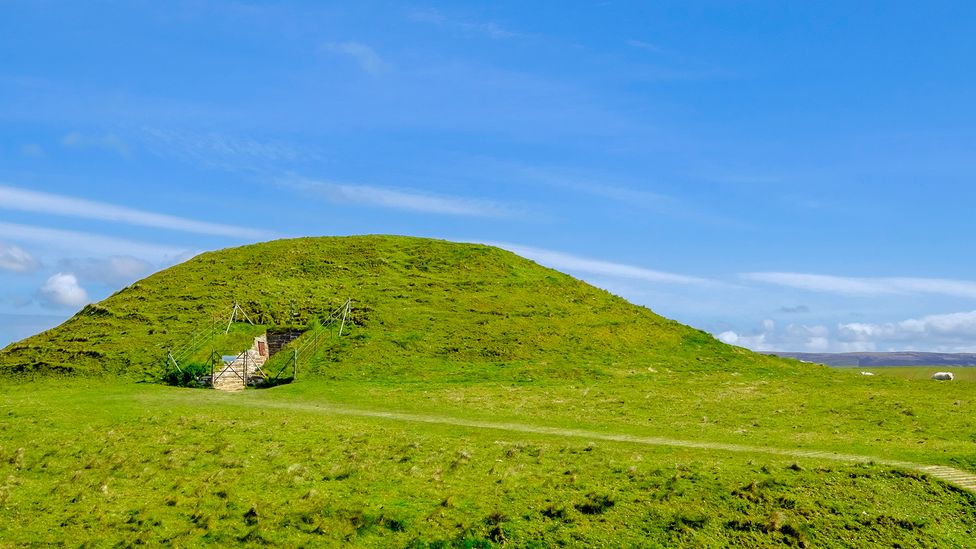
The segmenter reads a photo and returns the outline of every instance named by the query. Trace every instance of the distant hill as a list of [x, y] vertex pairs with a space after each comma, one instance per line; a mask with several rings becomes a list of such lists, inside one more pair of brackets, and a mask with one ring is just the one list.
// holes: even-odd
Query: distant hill
[[808, 362], [836, 366], [869, 366], [873, 367], [896, 366], [976, 366], [976, 353], [938, 353], [905, 351], [907, 352], [862, 352], [840, 353], [800, 353], [786, 352], [766, 353], [771, 355], [796, 359]]
[[60, 326], [8, 346], [0, 354], [0, 376], [122, 375], [141, 379], [159, 374], [167, 349], [176, 348], [197, 332], [209, 333], [211, 324], [224, 322], [235, 300], [255, 323], [273, 325], [306, 323], [352, 299], [351, 329], [328, 350], [310, 374], [337, 377], [415, 379], [478, 374], [490, 368], [515, 378], [606, 376], [622, 368], [669, 368], [689, 370], [712, 368], [770, 368], [795, 370], [800, 365], [723, 344], [706, 333], [672, 321], [572, 277], [495, 247], [399, 236], [358, 236], [287, 239], [205, 253], [126, 287], [99, 303], [89, 305]]

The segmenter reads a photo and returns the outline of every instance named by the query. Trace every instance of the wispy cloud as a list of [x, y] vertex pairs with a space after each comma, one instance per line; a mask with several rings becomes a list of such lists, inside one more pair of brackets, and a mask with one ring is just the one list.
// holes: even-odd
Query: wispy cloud
[[430, 24], [446, 28], [458, 30], [468, 34], [475, 34], [487, 36], [494, 39], [501, 39], [519, 36], [519, 33], [506, 29], [494, 22], [488, 21], [479, 21], [468, 19], [449, 18], [436, 9], [415, 9], [408, 14], [408, 18], [414, 22]]
[[356, 62], [362, 70], [374, 76], [379, 75], [388, 71], [392, 68], [392, 65], [379, 56], [370, 46], [356, 41], [346, 41], [344, 42], [331, 42], [322, 45], [322, 50], [329, 53], [345, 56], [350, 58]]
[[84, 199], [0, 185], [0, 209], [57, 215], [121, 223], [131, 225], [158, 228], [200, 234], [250, 239], [265, 239], [271, 236], [270, 232], [250, 228], [200, 221]]
[[116, 135], [111, 133], [103, 135], [85, 135], [74, 131], [65, 135], [62, 139], [62, 144], [67, 147], [72, 148], [94, 148], [106, 150], [117, 153], [122, 156], [128, 156], [130, 153], [130, 148], [126, 142]]
[[104, 258], [72, 258], [64, 259], [59, 262], [60, 270], [73, 273], [81, 280], [117, 286], [133, 282], [154, 271], [156, 267], [150, 262], [130, 256], [122, 256], [117, 255]]
[[140, 135], [141, 144], [154, 154], [161, 157], [193, 162], [207, 166], [236, 171], [243, 165], [251, 163], [291, 163], [317, 159], [318, 155], [304, 148], [278, 141], [258, 140], [249, 137], [212, 132], [179, 131], [150, 127], [144, 127]]
[[29, 272], [34, 270], [40, 266], [40, 262], [30, 253], [15, 245], [0, 242], [0, 271], [7, 271], [21, 273]]
[[72, 253], [82, 252], [101, 256], [124, 255], [138, 257], [160, 262], [186, 257], [187, 248], [148, 243], [76, 231], [62, 230], [18, 224], [0, 222], [0, 234], [13, 240], [34, 242], [49, 247]]
[[40, 262], [26, 250], [17, 246], [0, 242], [0, 271], [10, 271], [16, 273], [26, 273], [35, 270], [40, 266]]
[[497, 202], [434, 194], [414, 190], [389, 188], [366, 185], [338, 183], [305, 179], [283, 183], [290, 186], [312, 192], [333, 202], [353, 203], [385, 208], [459, 216], [476, 217], [509, 217], [514, 214], [511, 209]]
[[656, 209], [673, 213], [679, 213], [684, 209], [679, 200], [670, 195], [608, 183], [601, 182], [595, 179], [570, 175], [562, 175], [541, 170], [527, 169], [524, 173], [539, 182], [547, 185], [614, 201], [652, 209]]
[[848, 277], [803, 273], [777, 272], [742, 273], [742, 278], [747, 280], [804, 290], [850, 296], [865, 296], [925, 294], [931, 294], [970, 298], [976, 298], [976, 282], [959, 280], [928, 278], [902, 278], [896, 277], [868, 278]]
[[539, 167], [503, 162], [490, 162], [488, 166], [499, 170], [507, 180], [519, 179], [531, 184], [547, 186], [622, 204], [628, 207], [646, 210], [664, 216], [712, 225], [740, 225], [737, 221], [724, 217], [721, 213], [712, 212], [673, 195], [651, 190], [655, 185], [650, 182], [618, 181], [612, 175], [579, 173], [573, 171], [547, 167]]
[[649, 269], [642, 267], [583, 257], [562, 252], [503, 242], [482, 241], [481, 243], [499, 247], [547, 266], [558, 270], [640, 280], [648, 282], [688, 285], [713, 285], [718, 283], [707, 279]]
[[664, 50], [656, 45], [642, 40], [632, 39], [627, 41], [628, 45], [635, 48], [655, 53], [660, 53]]

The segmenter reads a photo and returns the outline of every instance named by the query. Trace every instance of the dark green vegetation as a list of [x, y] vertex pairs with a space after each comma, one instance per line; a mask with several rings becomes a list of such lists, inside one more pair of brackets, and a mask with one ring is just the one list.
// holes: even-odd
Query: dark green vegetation
[[[281, 241], [200, 255], [186, 264], [158, 273], [85, 310], [62, 326], [9, 347], [0, 356], [0, 544], [95, 539], [111, 543], [259, 543], [398, 546], [591, 545], [673, 545], [967, 546], [976, 534], [975, 496], [909, 469], [770, 455], [760, 448], [826, 450], [976, 470], [976, 426], [971, 385], [873, 376], [758, 355], [733, 347], [561, 274], [494, 248], [399, 237], [352, 237]], [[307, 323], [345, 302], [353, 299], [352, 324], [344, 336], [325, 340], [294, 384], [236, 395], [186, 390], [135, 381], [159, 379], [163, 354], [226, 313], [236, 299], [259, 324]], [[469, 426], [479, 421], [752, 446], [757, 452], [702, 450]], [[375, 415], [386, 411], [457, 419], [454, 425]], [[232, 333], [220, 346], [249, 345], [250, 327]]]

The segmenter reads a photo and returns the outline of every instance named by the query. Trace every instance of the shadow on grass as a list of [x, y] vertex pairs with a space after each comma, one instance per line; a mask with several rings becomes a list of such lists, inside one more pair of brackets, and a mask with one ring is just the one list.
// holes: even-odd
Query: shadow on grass
[[287, 378], [269, 379], [263, 383], [251, 386], [248, 388], [259, 389], [269, 389], [275, 387], [292, 383], [295, 379], [292, 377], [285, 377]]

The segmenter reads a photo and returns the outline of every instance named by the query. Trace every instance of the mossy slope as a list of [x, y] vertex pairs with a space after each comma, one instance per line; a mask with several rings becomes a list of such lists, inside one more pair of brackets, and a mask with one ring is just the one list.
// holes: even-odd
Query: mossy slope
[[488, 371], [535, 377], [560, 376], [587, 373], [598, 376], [612, 367], [656, 364], [674, 368], [716, 368], [732, 360], [756, 368], [791, 368], [790, 363], [721, 344], [707, 334], [662, 317], [576, 279], [495, 247], [398, 236], [358, 236], [290, 239], [209, 252], [148, 277], [83, 310], [58, 327], [6, 347], [0, 355], [0, 376], [119, 375], [138, 377], [157, 374], [167, 349], [177, 347], [195, 333], [223, 320], [236, 300], [256, 322], [267, 324], [307, 321], [353, 299], [352, 331], [326, 349], [315, 369], [329, 375], [385, 376], [482, 375]]

